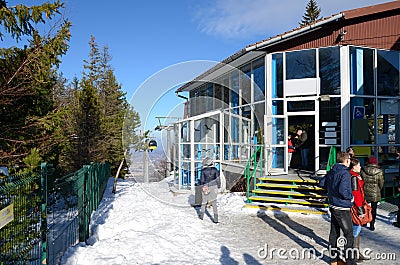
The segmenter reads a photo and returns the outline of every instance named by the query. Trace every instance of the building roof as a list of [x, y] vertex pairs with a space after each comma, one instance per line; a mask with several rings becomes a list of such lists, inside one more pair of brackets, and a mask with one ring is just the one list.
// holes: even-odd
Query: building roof
[[[223, 60], [218, 64], [208, 70], [194, 79], [194, 80], [187, 83], [177, 89], [176, 93], [184, 91], [189, 91], [199, 86], [195, 82], [211, 80], [210, 74], [220, 69], [238, 59], [246, 54], [264, 50], [269, 47], [281, 44], [290, 40], [319, 29], [324, 25], [331, 23], [336, 23], [340, 21], [360, 18], [374, 15], [385, 12], [389, 12], [395, 10], [400, 9], [400, 0], [391, 2], [344, 11], [326, 18], [323, 18], [309, 25], [296, 28], [292, 30], [263, 40], [247, 46], [239, 51]], [[255, 57], [260, 54], [256, 53], [253, 56]]]

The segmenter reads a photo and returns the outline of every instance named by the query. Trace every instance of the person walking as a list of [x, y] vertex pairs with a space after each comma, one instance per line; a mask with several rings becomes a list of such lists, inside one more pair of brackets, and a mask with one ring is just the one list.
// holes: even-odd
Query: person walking
[[[363, 206], [365, 200], [364, 195], [364, 182], [362, 179], [360, 174], [361, 170], [361, 165], [359, 160], [355, 158], [351, 158], [350, 169], [352, 189], [352, 193], [354, 198], [354, 204], [357, 208], [358, 212], [358, 215], [363, 215], [365, 214]], [[356, 225], [358, 224], [353, 223], [354, 247], [357, 251], [358, 255], [356, 261], [368, 260], [368, 258], [363, 255], [362, 251], [360, 251], [360, 239], [361, 225]]]
[[298, 148], [300, 149], [301, 157], [301, 165], [302, 169], [308, 169], [308, 161], [309, 145], [308, 136], [306, 131], [299, 128], [297, 131], [296, 140], [296, 148]]
[[213, 222], [218, 223], [217, 195], [218, 190], [221, 186], [219, 170], [215, 167], [213, 161], [209, 158], [203, 159], [203, 167], [201, 171], [200, 181], [200, 185], [202, 185], [202, 201], [199, 219], [203, 220], [206, 207], [207, 203], [210, 201], [213, 209], [214, 217]]
[[292, 138], [291, 140], [292, 135], [290, 133], [288, 136], [288, 168], [290, 168], [291, 164], [292, 157], [294, 152], [295, 152], [295, 148], [292, 142]]
[[372, 221], [370, 222], [369, 229], [374, 232], [375, 229], [375, 223], [377, 211], [377, 207], [378, 203], [381, 199], [381, 190], [384, 184], [384, 178], [383, 171], [379, 168], [377, 160], [374, 156], [369, 157], [367, 165], [362, 168], [361, 175], [365, 183], [365, 200], [371, 204], [372, 210]]
[[[331, 214], [331, 222], [329, 238], [329, 251], [331, 259], [331, 265], [344, 264], [352, 265], [356, 264], [354, 253], [352, 250], [354, 246], [354, 240], [352, 220], [350, 210], [352, 206], [353, 197], [351, 183], [351, 176], [348, 168], [350, 165], [350, 157], [348, 153], [342, 151], [337, 154], [337, 162], [327, 174], [324, 178], [322, 178], [319, 185], [327, 190], [330, 204], [329, 210]], [[344, 252], [344, 256], [346, 260], [346, 263], [340, 259], [340, 252], [338, 246], [340, 234], [341, 230], [345, 239]]]

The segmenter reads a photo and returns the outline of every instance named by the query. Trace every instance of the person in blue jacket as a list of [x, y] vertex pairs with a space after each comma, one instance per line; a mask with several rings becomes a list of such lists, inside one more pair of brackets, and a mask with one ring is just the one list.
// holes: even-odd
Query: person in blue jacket
[[[353, 198], [351, 182], [351, 175], [349, 171], [350, 161], [350, 155], [345, 152], [339, 152], [337, 155], [337, 162], [327, 174], [320, 182], [320, 186], [324, 187], [327, 191], [330, 205], [329, 209], [331, 214], [331, 223], [329, 239], [329, 247], [332, 265], [341, 264], [348, 264], [352, 265], [356, 264], [355, 260], [354, 245], [354, 240], [352, 220], [350, 210], [353, 204]], [[344, 244], [344, 256], [346, 260], [346, 263], [339, 258], [340, 250], [337, 245]], [[340, 229], [343, 233], [344, 239], [340, 237]]]

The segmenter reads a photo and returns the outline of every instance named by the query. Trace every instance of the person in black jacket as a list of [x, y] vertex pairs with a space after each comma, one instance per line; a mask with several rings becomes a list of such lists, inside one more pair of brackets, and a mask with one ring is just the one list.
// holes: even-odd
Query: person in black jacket
[[297, 131], [295, 147], [300, 150], [301, 156], [301, 165], [302, 169], [309, 169], [308, 158], [310, 143], [309, 139], [308, 138], [307, 133], [306, 131], [299, 128]]
[[203, 166], [200, 179], [200, 185], [202, 185], [202, 203], [199, 217], [203, 220], [206, 207], [207, 203], [210, 202], [213, 208], [214, 218], [213, 222], [218, 223], [217, 197], [218, 188], [222, 187], [221, 186], [220, 178], [218, 169], [214, 167], [212, 159], [207, 158], [203, 160]]
[[367, 202], [371, 204], [372, 210], [372, 216], [373, 218], [369, 225], [369, 229], [374, 232], [375, 228], [375, 222], [377, 213], [377, 209], [378, 203], [381, 199], [381, 191], [384, 185], [384, 173], [379, 167], [377, 159], [372, 155], [368, 160], [368, 164], [362, 169], [361, 175], [365, 183], [365, 198]]
[[[328, 198], [330, 203], [331, 223], [329, 239], [329, 247], [331, 260], [331, 264], [343, 264], [343, 261], [339, 258], [340, 252], [338, 246], [339, 244], [344, 243], [344, 256], [346, 259], [346, 264], [352, 265], [356, 264], [353, 250], [354, 244], [353, 225], [350, 210], [353, 204], [353, 198], [351, 180], [351, 175], [349, 170], [350, 162], [350, 157], [348, 153], [344, 152], [339, 152], [337, 155], [337, 162], [327, 174], [320, 182], [320, 186], [324, 187], [328, 192]], [[345, 240], [340, 239], [340, 230], [342, 230]]]

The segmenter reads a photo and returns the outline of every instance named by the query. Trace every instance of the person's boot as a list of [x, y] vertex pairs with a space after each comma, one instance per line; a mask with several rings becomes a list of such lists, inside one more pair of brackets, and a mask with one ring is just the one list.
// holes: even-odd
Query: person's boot
[[213, 222], [216, 223], [218, 223], [218, 214], [214, 214], [214, 218]]
[[375, 225], [374, 227], [375, 222], [373, 221], [372, 221], [369, 226], [369, 230], [374, 231], [375, 229]]
[[204, 217], [204, 212], [200, 212], [199, 215], [199, 217], [202, 221]]
[[360, 262], [365, 260], [369, 260], [370, 258], [367, 257], [363, 255], [363, 254], [360, 247], [360, 236], [359, 234], [356, 238], [355, 236], [354, 244], [354, 248], [357, 249], [358, 255], [356, 258], [356, 262]]
[[330, 265], [346, 265], [346, 262], [341, 259], [340, 259], [337, 261], [331, 262]]

